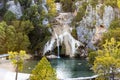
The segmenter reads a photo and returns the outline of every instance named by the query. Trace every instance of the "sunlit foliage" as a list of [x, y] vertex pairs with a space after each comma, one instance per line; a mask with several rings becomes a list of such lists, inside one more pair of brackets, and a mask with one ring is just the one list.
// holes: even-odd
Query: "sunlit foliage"
[[30, 75], [30, 80], [57, 80], [56, 76], [56, 72], [55, 71], [52, 67], [50, 63], [51, 62], [47, 62], [49, 61], [45, 58], [47, 57], [43, 57], [37, 65], [33, 70], [31, 76]]
[[117, 75], [118, 78], [118, 76], [120, 72], [119, 73], [120, 65], [120, 42], [118, 42], [113, 38], [112, 37], [110, 41], [106, 40], [105, 44], [103, 44], [102, 49], [97, 51], [97, 55], [98, 55], [95, 60], [94, 62], [93, 69], [95, 73], [99, 75], [98, 79], [99, 80], [99, 78], [102, 78], [103, 80], [107, 80], [105, 79], [109, 80], [111, 78], [113, 80], [114, 80]]
[[26, 52], [22, 50], [18, 51], [20, 52], [8, 52], [9, 54], [9, 58], [16, 68], [16, 76], [15, 80], [17, 80], [18, 72], [18, 71], [22, 71], [23, 67], [23, 65], [24, 61], [27, 56]]

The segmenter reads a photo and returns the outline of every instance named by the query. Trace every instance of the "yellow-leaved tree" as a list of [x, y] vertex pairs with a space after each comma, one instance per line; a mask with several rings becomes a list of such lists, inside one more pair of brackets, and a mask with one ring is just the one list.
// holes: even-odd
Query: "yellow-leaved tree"
[[43, 57], [38, 64], [39, 65], [35, 65], [37, 66], [32, 70], [32, 73], [30, 77], [30, 80], [58, 80], [56, 76], [56, 72], [52, 67], [50, 63], [46, 58], [47, 57]]
[[120, 9], [120, 0], [117, 0], [117, 4]]
[[12, 51], [7, 53], [9, 53], [9, 58], [16, 68], [16, 75], [15, 80], [17, 80], [18, 75], [18, 71], [22, 71], [23, 67], [24, 59], [28, 57], [27, 56], [26, 51], [22, 50], [18, 51], [20, 52], [12, 52]]
[[48, 15], [53, 17], [54, 16], [56, 15], [56, 7], [55, 0], [46, 0], [46, 1], [48, 8]]
[[118, 78], [120, 71], [119, 72], [120, 66], [120, 42], [115, 41], [114, 37], [113, 39], [112, 37], [110, 41], [106, 40], [105, 44], [103, 44], [102, 49], [97, 51], [97, 53], [98, 53], [96, 58], [94, 62], [93, 69], [95, 73], [99, 75], [100, 76], [96, 79], [101, 80], [115, 80], [113, 79]]

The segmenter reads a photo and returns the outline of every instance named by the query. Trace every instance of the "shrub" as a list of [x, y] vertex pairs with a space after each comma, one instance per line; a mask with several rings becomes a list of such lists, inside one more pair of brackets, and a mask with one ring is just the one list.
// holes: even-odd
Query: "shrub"
[[51, 65], [46, 58], [47, 57], [43, 57], [35, 68], [34, 68], [30, 77], [30, 80], [57, 80], [56, 76], [56, 72], [55, 71], [52, 67]]
[[10, 11], [7, 11], [4, 16], [4, 20], [8, 23], [10, 23], [10, 21], [12, 21], [16, 19], [16, 15]]

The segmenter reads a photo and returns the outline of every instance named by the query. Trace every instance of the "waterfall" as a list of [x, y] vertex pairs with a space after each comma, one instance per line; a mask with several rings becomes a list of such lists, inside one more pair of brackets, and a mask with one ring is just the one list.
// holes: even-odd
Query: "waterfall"
[[57, 55], [58, 53], [57, 58], [60, 58], [60, 54], [59, 43], [59, 36], [57, 36], [56, 32], [55, 34], [57, 42], [57, 47], [58, 51], [57, 49], [58, 52]]
[[58, 53], [58, 57], [56, 58], [60, 58], [60, 54], [59, 43], [59, 38], [57, 41]]
[[[73, 37], [71, 34], [72, 29], [69, 24], [70, 24], [73, 17], [73, 14], [71, 13], [60, 13], [58, 17], [57, 15], [56, 19], [55, 17], [56, 21], [60, 24], [55, 24], [52, 31], [53, 31], [52, 34], [51, 40], [50, 40], [47, 42], [44, 48], [44, 54], [50, 50], [50, 51], [54, 49], [53, 48], [49, 48], [50, 45], [57, 47], [58, 51], [57, 54], [59, 59], [60, 51], [59, 46], [63, 43], [65, 46], [66, 50], [65, 55], [67, 55], [71, 57], [73, 57], [75, 55], [76, 51], [80, 45], [84, 45], [82, 43], [75, 39]], [[48, 42], [52, 42], [50, 41], [54, 42], [52, 44]], [[52, 41], [52, 39], [53, 40], [55, 41]], [[56, 43], [58, 44], [55, 44]]]

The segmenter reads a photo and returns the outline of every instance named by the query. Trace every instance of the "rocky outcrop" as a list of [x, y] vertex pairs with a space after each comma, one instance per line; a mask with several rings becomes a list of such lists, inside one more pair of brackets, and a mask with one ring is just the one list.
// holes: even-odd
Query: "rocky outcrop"
[[[113, 21], [111, 20], [114, 20], [117, 15], [119, 18], [120, 14], [119, 16], [119, 11], [115, 10], [117, 9], [110, 6], [106, 6], [102, 4], [95, 5], [97, 6], [95, 8], [91, 7], [93, 6], [89, 4], [88, 3], [87, 8], [85, 12], [86, 13], [85, 15], [79, 23], [79, 24], [76, 29], [77, 31], [77, 33], [79, 41], [80, 41], [85, 44], [86, 44], [85, 48], [89, 48], [95, 50], [96, 48], [97, 47], [93, 45], [95, 44], [99, 41], [100, 41], [104, 32], [106, 32], [109, 27], [111, 22]], [[101, 11], [101, 7], [103, 11], [102, 13]], [[85, 52], [84, 54], [86, 54]]]
[[8, 1], [7, 3], [8, 7], [9, 5], [8, 10], [15, 14], [17, 19], [19, 19], [23, 14], [22, 15], [22, 10], [19, 2], [16, 3], [16, 5], [14, 1]]

